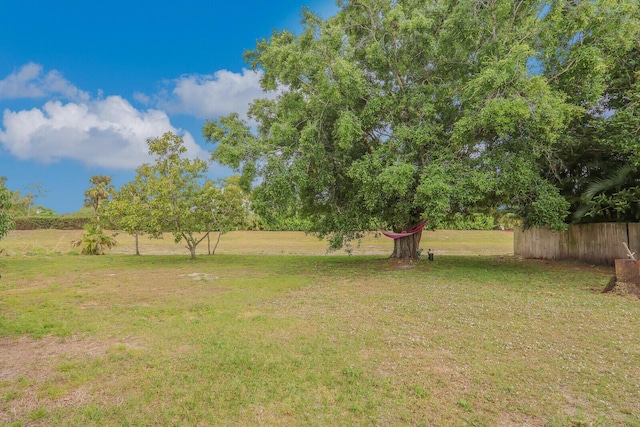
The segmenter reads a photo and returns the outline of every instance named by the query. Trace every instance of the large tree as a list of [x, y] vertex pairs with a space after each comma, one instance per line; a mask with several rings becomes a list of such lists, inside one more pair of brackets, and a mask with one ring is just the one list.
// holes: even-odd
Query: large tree
[[[450, 215], [494, 207], [513, 209], [523, 217], [525, 225], [563, 226], [570, 205], [547, 175], [570, 124], [575, 123], [601, 99], [611, 70], [620, 54], [631, 49], [637, 28], [638, 4], [634, 1], [575, 1], [543, 2], [531, 0], [356, 0], [339, 2], [340, 11], [326, 21], [305, 10], [303, 32], [297, 36], [287, 31], [276, 32], [246, 55], [253, 68], [263, 70], [262, 87], [279, 93], [276, 99], [257, 99], [250, 108], [250, 118], [258, 123], [255, 131], [235, 114], [206, 123], [202, 133], [215, 145], [212, 158], [242, 171], [245, 181], [255, 183], [254, 199], [263, 210], [298, 211], [311, 220], [311, 230], [329, 238], [334, 248], [376, 226], [398, 232], [412, 230], [425, 221], [430, 229], [439, 227]], [[405, 259], [417, 257], [421, 231], [396, 240], [393, 256]]]

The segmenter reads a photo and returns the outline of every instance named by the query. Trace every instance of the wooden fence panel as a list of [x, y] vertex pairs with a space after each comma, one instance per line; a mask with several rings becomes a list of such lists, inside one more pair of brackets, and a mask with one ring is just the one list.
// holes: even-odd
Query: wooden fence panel
[[636, 253], [636, 259], [640, 259], [640, 223], [628, 223], [628, 232], [629, 238], [628, 245], [631, 251]]
[[562, 259], [562, 248], [565, 238], [562, 232], [548, 229], [540, 226], [540, 228], [531, 228], [524, 230], [518, 229], [514, 230], [514, 254], [527, 258]]
[[594, 224], [582, 224], [569, 226], [567, 231], [556, 231], [545, 228], [535, 228], [514, 231], [514, 254], [526, 258], [536, 258], [556, 260], [565, 259], [594, 264], [602, 264], [613, 265], [615, 259], [626, 259], [626, 252], [622, 243], [626, 242], [630, 247], [632, 251], [637, 251], [640, 256], [640, 223], [596, 223]]
[[595, 264], [606, 264], [613, 265], [615, 259], [626, 258], [626, 252], [622, 243], [627, 241], [627, 223], [595, 223], [593, 224], [583, 224], [572, 226], [568, 231], [570, 244], [567, 259], [577, 260], [588, 263]]

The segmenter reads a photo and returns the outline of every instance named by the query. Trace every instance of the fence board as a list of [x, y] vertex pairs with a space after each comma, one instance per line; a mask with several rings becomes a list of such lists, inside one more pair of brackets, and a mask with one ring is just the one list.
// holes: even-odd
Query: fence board
[[547, 228], [530, 228], [524, 231], [518, 229], [514, 231], [514, 253], [525, 258], [534, 258], [557, 259], [561, 259], [561, 250], [562, 240], [561, 232], [550, 230]]
[[569, 226], [567, 231], [556, 231], [545, 228], [532, 228], [525, 230], [515, 230], [514, 235], [514, 254], [526, 258], [537, 258], [555, 260], [565, 259], [594, 264], [602, 264], [613, 265], [615, 259], [626, 259], [626, 252], [622, 243], [626, 242], [635, 251], [640, 252], [640, 223], [597, 223], [595, 224], [581, 224]]
[[640, 259], [640, 223], [628, 223], [628, 232], [629, 238], [628, 245], [631, 251], [636, 253], [636, 259]]

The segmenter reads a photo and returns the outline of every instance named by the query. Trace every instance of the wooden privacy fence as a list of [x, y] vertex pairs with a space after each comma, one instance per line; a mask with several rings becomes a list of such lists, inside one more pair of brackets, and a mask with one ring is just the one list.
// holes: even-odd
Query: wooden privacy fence
[[514, 255], [526, 258], [535, 258], [555, 260], [570, 260], [603, 265], [613, 265], [615, 259], [627, 259], [626, 251], [622, 243], [627, 243], [630, 248], [640, 259], [640, 223], [594, 223], [588, 224], [571, 225], [568, 230], [564, 231], [551, 230], [547, 228], [531, 228], [524, 230], [518, 229], [514, 230]]

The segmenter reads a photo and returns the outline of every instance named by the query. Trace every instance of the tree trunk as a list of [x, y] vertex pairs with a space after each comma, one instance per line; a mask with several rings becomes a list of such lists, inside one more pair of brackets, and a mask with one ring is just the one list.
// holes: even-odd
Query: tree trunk
[[422, 231], [418, 231], [418, 232], [409, 236], [399, 238], [394, 240], [394, 250], [390, 258], [395, 258], [408, 261], [411, 260], [419, 260], [418, 249], [419, 249]]
[[135, 239], [135, 247], [136, 255], [140, 255], [139, 248], [139, 237], [138, 233], [134, 233]]
[[616, 279], [615, 286], [611, 289], [621, 294], [627, 294], [640, 295], [640, 263], [634, 259], [615, 259], [615, 263]]
[[222, 232], [220, 231], [218, 231], [218, 235], [217, 240], [213, 249], [213, 253], [214, 255], [217, 248], [221, 238]]
[[196, 246], [192, 245], [189, 245], [188, 248], [190, 252], [191, 258], [191, 259], [195, 259], [196, 257]]

